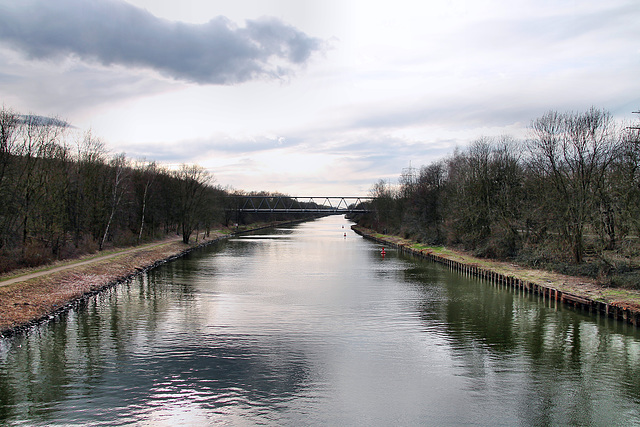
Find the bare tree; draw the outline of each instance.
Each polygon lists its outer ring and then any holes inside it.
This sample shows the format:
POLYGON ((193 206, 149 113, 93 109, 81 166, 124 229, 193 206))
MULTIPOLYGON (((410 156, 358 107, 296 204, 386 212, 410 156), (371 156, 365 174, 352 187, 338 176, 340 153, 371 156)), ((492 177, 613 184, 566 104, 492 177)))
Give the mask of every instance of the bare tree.
POLYGON ((143 161, 136 168, 140 173, 139 183, 141 187, 140 204, 140 223, 138 231, 138 244, 141 242, 143 233, 147 210, 148 201, 150 193, 150 190, 158 174, 158 167, 156 163, 143 161))
POLYGON ((553 203, 556 215, 560 222, 557 226, 571 247, 574 261, 578 263, 582 262, 584 249, 584 238, 585 228, 591 219, 595 205, 594 195, 600 190, 603 183, 602 178, 614 158, 616 150, 615 134, 610 114, 604 111, 592 108, 584 113, 566 113, 562 114, 552 111, 533 121, 531 127, 532 136, 528 144, 531 155, 532 170, 551 183, 553 203))
POLYGON ((6 180, 7 175, 10 171, 11 165, 15 165, 15 147, 18 128, 18 114, 12 110, 3 106, 0 112, 0 200, 4 201, 0 206, 0 249, 5 246, 9 238, 9 227, 12 221, 11 210, 15 211, 11 206, 15 199, 14 189, 15 189, 15 181, 11 179, 6 180))
POLYGON ((621 132, 621 140, 620 149, 610 173, 606 177, 608 181, 607 186, 610 192, 609 197, 612 202, 612 209, 619 215, 618 228, 621 232, 621 238, 627 233, 634 232, 640 235, 640 126, 635 126, 627 126, 625 130, 621 132))
POLYGON ((127 160, 123 152, 115 156, 112 160, 110 164, 112 170, 111 193, 109 208, 109 213, 104 232, 99 244, 99 250, 102 250, 109 233, 115 214, 126 191, 125 180, 128 178, 127 173, 127 160))
POLYGON ((374 199, 372 203, 375 221, 379 225, 383 225, 385 228, 389 226, 393 225, 393 212, 396 205, 397 205, 395 195, 393 190, 387 181, 380 179, 370 190, 370 194, 374 199))
POLYGON ((415 206, 416 210, 415 215, 420 228, 424 230, 423 234, 427 241, 434 244, 439 244, 443 242, 444 238, 444 234, 442 228, 442 223, 444 219, 444 214, 445 202, 444 198, 446 182, 446 167, 444 162, 440 161, 421 168, 416 186, 415 199, 415 206))
POLYGON ((521 199, 522 167, 519 155, 515 147, 516 141, 507 135, 499 138, 483 137, 475 140, 465 152, 456 151, 452 157, 447 160, 447 183, 445 196, 447 208, 445 216, 453 243, 462 243, 469 249, 478 250, 478 254, 489 256, 510 256, 517 252, 519 241, 519 204, 521 199))
POLYGON ((39 116, 29 115, 21 117, 22 127, 22 137, 17 146, 16 154, 20 156, 20 171, 16 181, 20 188, 18 194, 21 205, 22 218, 21 225, 23 246, 26 242, 29 234, 29 229, 32 224, 34 210, 40 200, 46 193, 46 183, 49 178, 48 173, 50 171, 46 162, 50 159, 54 158, 61 148, 60 139, 66 127, 65 122, 55 119, 44 119, 39 116))
POLYGON ((67 196, 71 223, 73 228, 75 248, 79 247, 81 239, 86 235, 90 235, 96 243, 103 235, 103 220, 106 202, 103 188, 107 186, 106 178, 107 170, 105 166, 107 162, 107 150, 104 142, 89 130, 77 135, 75 141, 75 158, 73 172, 70 176, 70 188, 67 196))
POLYGON ((198 165, 190 165, 182 164, 179 169, 173 175, 178 179, 180 207, 180 220, 183 243, 188 244, 191 235, 198 223, 198 211, 203 205, 204 201, 202 197, 206 186, 210 183, 212 179, 209 173, 205 169, 198 165))
POLYGON ((522 216, 524 171, 520 152, 517 146, 519 142, 509 136, 502 136, 495 141, 493 146, 491 164, 492 198, 492 222, 503 231, 503 244, 510 247, 510 252, 515 252, 520 239, 519 232, 522 216))
POLYGON ((19 116, 15 111, 4 107, 0 111, 0 188, 2 188, 2 183, 12 154, 14 154, 15 138, 18 125, 19 116))

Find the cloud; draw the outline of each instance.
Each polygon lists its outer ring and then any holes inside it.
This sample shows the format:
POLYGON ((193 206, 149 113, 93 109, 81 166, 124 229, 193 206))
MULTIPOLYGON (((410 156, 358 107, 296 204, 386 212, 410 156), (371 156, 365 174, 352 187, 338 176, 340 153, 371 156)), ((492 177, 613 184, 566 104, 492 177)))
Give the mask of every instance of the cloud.
POLYGON ((125 100, 178 90, 183 85, 164 79, 150 79, 147 71, 126 69, 121 66, 108 67, 98 64, 91 64, 81 61, 77 58, 67 58, 54 66, 46 61, 29 61, 20 54, 0 44, 0 100, 20 111, 35 111, 40 114, 53 115, 62 115, 65 119, 71 117, 74 122, 81 121, 84 115, 93 115, 106 105, 125 100))
POLYGON ((48 126, 66 128, 70 128, 74 127, 69 123, 65 121, 58 118, 53 117, 49 117, 37 115, 18 115, 18 123, 44 127, 48 126))
POLYGON ((59 59, 71 56, 102 64, 152 69, 172 78, 203 84, 233 84, 258 79, 282 78, 291 74, 296 66, 303 65, 313 53, 322 48, 322 42, 275 18, 264 18, 246 21, 246 27, 239 27, 225 17, 219 16, 204 24, 190 24, 161 19, 144 10, 118 0, 55 0, 24 0, 0 6, 0 40, 36 59, 59 59))

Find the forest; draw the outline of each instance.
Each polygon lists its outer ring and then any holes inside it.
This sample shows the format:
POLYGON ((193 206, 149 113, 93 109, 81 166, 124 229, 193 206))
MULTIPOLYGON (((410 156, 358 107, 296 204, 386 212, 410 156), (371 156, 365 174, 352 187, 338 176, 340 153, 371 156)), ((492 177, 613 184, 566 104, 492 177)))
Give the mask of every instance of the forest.
MULTIPOLYGON (((239 217, 233 209, 238 200, 228 196, 244 194, 217 186, 213 175, 201 166, 185 164, 171 169, 153 161, 128 159, 124 153, 110 154, 104 142, 90 131, 79 132, 60 119, 21 114, 3 105, 0 115, 0 274, 22 267, 32 267, 113 247, 134 245, 171 235, 181 235, 184 243, 197 239, 198 233, 208 233, 211 229, 238 224, 271 221, 277 219, 263 214, 244 214, 239 217)), ((292 214, 288 216, 279 215, 278 220, 294 219, 301 216, 292 214)))
POLYGON ((595 278, 603 285, 640 289, 640 126, 617 123, 607 111, 592 108, 584 112, 549 112, 531 121, 526 140, 517 140, 508 136, 479 138, 464 149, 457 149, 446 158, 418 168, 403 170, 397 186, 380 179, 372 188, 374 214, 359 218, 360 224, 384 233, 400 235, 426 244, 456 247, 482 257, 506 260, 574 275, 584 275, 595 278))
MULTIPOLYGON (((479 138, 443 159, 421 167, 402 170, 397 186, 381 179, 370 188, 372 213, 353 217, 360 225, 434 246, 444 245, 468 251, 477 256, 506 260, 565 273, 593 277, 606 285, 640 288, 640 126, 616 122, 607 111, 593 108, 583 112, 548 112, 530 122, 527 139, 519 140, 508 136, 479 138)), ((247 223, 300 218, 299 214, 273 216, 243 213, 240 217, 234 208, 243 192, 220 188, 211 173, 200 166, 185 164, 170 169, 153 161, 128 159, 124 153, 110 154, 104 142, 90 131, 81 132, 59 119, 20 114, 3 105, 0 116, 0 274, 22 267, 31 267, 116 246, 134 245, 171 235, 180 235, 185 243, 212 229, 247 223)), ((280 194, 253 193, 277 198, 280 194)))

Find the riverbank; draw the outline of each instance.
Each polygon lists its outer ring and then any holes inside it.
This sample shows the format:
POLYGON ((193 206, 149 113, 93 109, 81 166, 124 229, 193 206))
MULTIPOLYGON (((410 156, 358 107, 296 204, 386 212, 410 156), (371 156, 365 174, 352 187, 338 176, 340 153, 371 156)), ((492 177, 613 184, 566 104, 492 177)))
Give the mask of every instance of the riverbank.
POLYGON ((212 231, 208 237, 200 233, 196 242, 195 236, 188 245, 183 243, 180 236, 173 236, 164 240, 131 248, 122 248, 103 252, 41 268, 16 272, 0 277, 0 337, 13 335, 49 320, 81 304, 93 295, 130 279, 134 276, 164 263, 180 257, 193 250, 239 234, 285 224, 283 223, 262 223, 238 228, 212 231))
MULTIPOLYGON (((51 319, 75 307, 93 295, 127 280, 140 273, 181 256, 193 250, 238 234, 284 224, 270 223, 250 226, 232 230, 228 229, 212 232, 209 237, 199 236, 198 241, 185 245, 178 236, 161 241, 132 248, 125 248, 62 263, 47 267, 0 277, 0 336, 9 336, 51 319)), ((560 301, 564 303, 619 319, 635 325, 640 325, 640 293, 628 290, 608 288, 597 285, 593 279, 569 276, 543 271, 524 268, 511 263, 500 262, 476 258, 464 253, 442 248, 432 248, 395 236, 385 235, 357 226, 352 226, 356 233, 390 247, 444 264, 461 271, 560 301)))
POLYGON ((444 248, 435 248, 395 236, 381 234, 366 228, 355 225, 351 228, 359 235, 400 251, 444 264, 459 271, 529 292, 595 313, 599 313, 640 327, 640 292, 631 290, 604 287, 597 284, 595 280, 583 277, 568 276, 547 271, 525 268, 512 263, 477 258, 465 253, 444 248))

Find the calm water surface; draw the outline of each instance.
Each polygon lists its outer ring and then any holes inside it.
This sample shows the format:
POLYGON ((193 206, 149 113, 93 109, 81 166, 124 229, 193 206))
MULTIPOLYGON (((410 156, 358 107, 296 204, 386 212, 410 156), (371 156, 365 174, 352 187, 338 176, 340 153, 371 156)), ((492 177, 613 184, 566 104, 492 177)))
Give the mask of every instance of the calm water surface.
POLYGON ((435 264, 401 256, 387 249, 386 258, 380 255, 380 246, 356 236, 342 217, 334 217, 239 237, 166 265, 91 300, 87 306, 23 336, 0 341, 0 424, 13 425, 368 425, 640 425, 640 334, 636 328, 562 307, 546 301, 456 273, 435 264))

